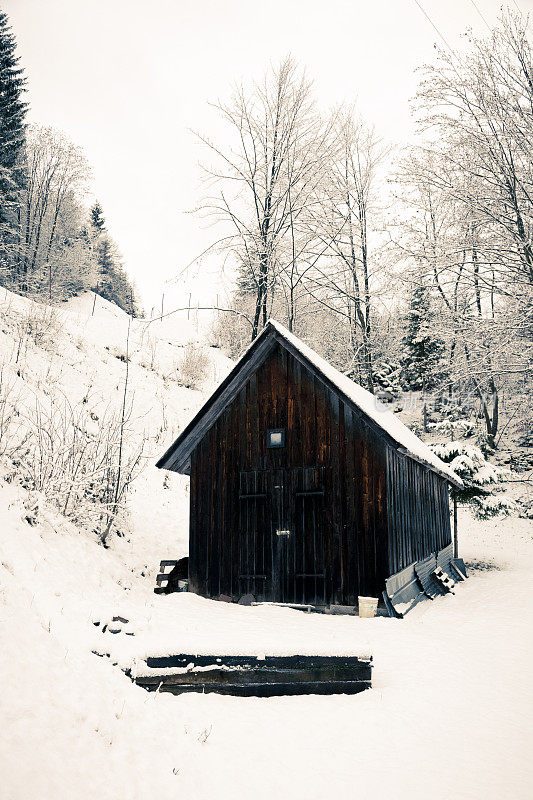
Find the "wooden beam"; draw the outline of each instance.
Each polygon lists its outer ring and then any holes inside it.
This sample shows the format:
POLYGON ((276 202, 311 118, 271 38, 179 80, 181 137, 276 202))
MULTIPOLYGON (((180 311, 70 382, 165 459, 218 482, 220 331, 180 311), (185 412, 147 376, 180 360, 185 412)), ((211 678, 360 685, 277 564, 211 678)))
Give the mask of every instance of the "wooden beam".
POLYGON ((259 659, 255 656, 179 656, 150 657, 146 660, 147 674, 136 674, 134 682, 149 691, 168 692, 175 694, 192 691, 201 692, 216 692, 229 695, 270 697, 275 696, 307 694, 352 694, 371 688, 372 674, 372 661, 370 657, 330 656, 307 656, 267 657, 259 659), (170 667, 182 667, 183 671, 175 673, 164 671, 170 667))
POLYGON ((410 452, 403 447, 397 447, 397 452, 402 456, 407 457, 418 463, 427 470, 433 472, 455 487, 462 488, 462 485, 455 481, 448 475, 437 467, 410 452))

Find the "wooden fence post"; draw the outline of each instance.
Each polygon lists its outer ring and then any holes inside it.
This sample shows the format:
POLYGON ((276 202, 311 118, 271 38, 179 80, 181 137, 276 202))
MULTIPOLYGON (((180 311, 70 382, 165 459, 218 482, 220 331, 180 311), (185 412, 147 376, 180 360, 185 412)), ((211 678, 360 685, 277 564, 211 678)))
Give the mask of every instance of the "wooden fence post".
POLYGON ((453 497, 453 511, 454 543, 454 558, 458 558, 458 531, 457 508, 457 491, 455 486, 452 491, 453 497))

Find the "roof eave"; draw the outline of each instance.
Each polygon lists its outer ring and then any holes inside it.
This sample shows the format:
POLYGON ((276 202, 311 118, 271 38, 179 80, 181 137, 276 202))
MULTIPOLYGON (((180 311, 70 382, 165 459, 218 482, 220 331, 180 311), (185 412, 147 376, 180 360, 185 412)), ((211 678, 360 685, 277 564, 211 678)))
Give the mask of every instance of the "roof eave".
POLYGON ((427 469, 432 471, 444 479, 456 488, 460 489, 464 488, 463 482, 459 477, 454 474, 453 476, 448 472, 444 470, 441 470, 434 465, 411 453, 403 447, 399 446, 397 451, 402 455, 408 457, 420 464, 427 469))

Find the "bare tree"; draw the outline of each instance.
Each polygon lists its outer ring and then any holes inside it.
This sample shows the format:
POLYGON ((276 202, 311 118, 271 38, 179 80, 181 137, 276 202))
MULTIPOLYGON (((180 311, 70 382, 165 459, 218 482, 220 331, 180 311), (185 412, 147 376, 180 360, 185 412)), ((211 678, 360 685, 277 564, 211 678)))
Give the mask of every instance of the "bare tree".
POLYGON ((90 173, 88 164, 80 148, 71 143, 61 132, 49 127, 31 126, 27 132, 26 149, 27 177, 25 200, 22 216, 23 243, 19 267, 19 282, 22 289, 28 292, 38 272, 37 282, 43 282, 43 272, 46 277, 50 294, 54 263, 60 255, 64 244, 79 228, 79 218, 76 198, 84 192, 90 173))
POLYGON ((533 149, 533 91, 531 51, 522 17, 503 11, 499 25, 486 40, 471 39, 466 55, 441 50, 437 64, 424 68, 424 76, 417 95, 419 119, 426 139, 418 153, 411 153, 405 173, 415 192, 418 217, 411 216, 409 236, 403 235, 403 244, 431 273, 442 304, 441 324, 448 328, 452 378, 474 387, 485 423, 487 444, 494 448, 499 424, 500 394, 503 383, 529 372, 531 293, 533 285, 533 149))
POLYGON ((400 234, 395 243, 404 261, 403 281, 412 287, 430 279, 434 287, 434 304, 439 313, 432 316, 433 337, 445 340, 448 350, 449 393, 473 391, 478 400, 485 427, 485 439, 491 449, 496 446, 500 414, 500 394, 504 385, 510 386, 529 371, 528 346, 524 338, 527 328, 527 312, 512 280, 504 281, 502 272, 483 257, 492 247, 493 229, 485 224, 471 207, 460 201, 449 187, 434 183, 430 176, 445 172, 445 166, 434 157, 429 160, 427 154, 412 150, 404 161, 397 181, 404 187, 400 197, 404 205, 404 213, 399 226, 400 234))
POLYGON ((533 65, 525 20, 508 11, 502 13, 500 24, 486 40, 472 39, 469 52, 463 57, 451 52, 441 51, 436 65, 425 68, 418 94, 418 107, 422 129, 430 134, 424 150, 427 157, 423 173, 426 181, 445 190, 465 207, 473 224, 487 233, 477 256, 488 264, 502 282, 526 283, 533 285, 533 89, 533 65))
MULTIPOLYGON (((325 161, 324 154, 331 145, 329 131, 316 112, 311 96, 311 85, 304 72, 299 72, 293 60, 287 57, 278 68, 269 72, 261 84, 255 84, 249 93, 240 86, 229 103, 215 106, 227 122, 234 137, 234 146, 223 149, 203 136, 199 137, 216 157, 217 166, 205 168, 215 194, 207 199, 202 206, 203 211, 226 224, 227 234, 216 244, 232 254, 239 270, 239 285, 241 290, 254 298, 252 339, 267 320, 269 307, 282 274, 286 277, 291 271, 294 278, 296 260, 302 246, 297 230, 320 181, 325 161)), ((294 316, 294 304, 289 296, 291 324, 294 316)))
POLYGON ((319 302, 340 315, 349 326, 353 354, 356 361, 362 360, 364 379, 370 392, 374 389, 372 370, 372 330, 375 294, 381 268, 375 252, 371 252, 371 236, 378 226, 376 219, 379 171, 387 152, 375 135, 374 131, 355 116, 352 109, 339 114, 335 121, 335 133, 339 147, 329 165, 328 173, 317 200, 314 224, 318 239, 326 249, 315 266, 314 274, 308 277, 308 289, 319 302))

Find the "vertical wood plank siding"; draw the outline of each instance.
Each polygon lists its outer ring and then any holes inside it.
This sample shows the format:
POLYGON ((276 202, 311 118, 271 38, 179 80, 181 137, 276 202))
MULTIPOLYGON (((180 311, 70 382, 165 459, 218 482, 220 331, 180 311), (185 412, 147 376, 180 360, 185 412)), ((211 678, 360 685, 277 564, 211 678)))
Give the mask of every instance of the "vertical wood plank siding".
POLYGON ((191 589, 209 598, 225 594, 236 600, 247 591, 262 599, 275 599, 272 571, 285 572, 275 580, 286 601, 355 604, 359 594, 379 596, 387 576, 448 543, 451 536, 446 482, 408 458, 402 458, 364 415, 351 407, 308 368, 278 343, 198 444, 191 458, 189 578, 191 589), (267 430, 277 428, 285 430, 285 447, 267 448, 267 430), (276 531, 281 515, 291 537, 277 536, 276 531))
POLYGON ((387 445, 387 498, 386 503, 388 511, 388 558, 390 575, 411 564, 447 546, 451 541, 451 531, 447 482, 437 475, 406 456, 401 456, 391 447, 387 445))

